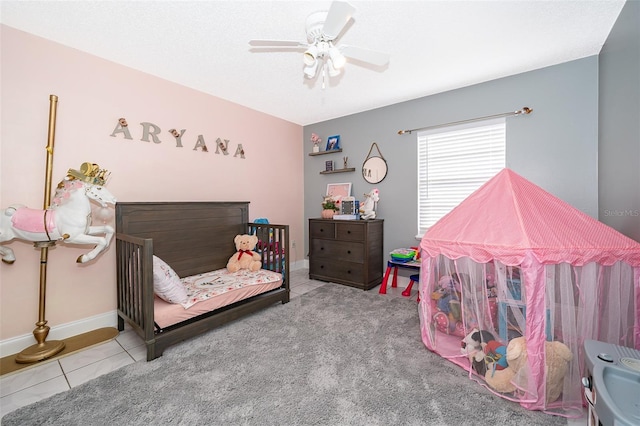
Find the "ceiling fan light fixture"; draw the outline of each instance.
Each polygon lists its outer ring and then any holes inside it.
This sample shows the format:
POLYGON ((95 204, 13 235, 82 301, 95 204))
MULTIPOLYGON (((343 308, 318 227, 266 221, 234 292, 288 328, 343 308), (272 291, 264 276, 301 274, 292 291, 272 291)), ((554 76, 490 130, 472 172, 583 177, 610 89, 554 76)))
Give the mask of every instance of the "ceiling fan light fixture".
POLYGON ((310 65, 305 66, 304 69, 304 73, 307 78, 311 79, 315 77, 317 70, 318 66, 318 62, 314 60, 314 63, 310 65))
POLYGON ((341 53, 337 47, 332 46, 329 50, 329 54, 331 61, 336 69, 341 69, 346 63, 346 57, 341 53))
POLYGON ((313 45, 310 45, 306 51, 304 52, 303 61, 305 65, 310 66, 314 65, 316 63, 316 59, 318 54, 318 50, 317 46, 313 45))
POLYGON ((340 75, 341 72, 340 69, 337 69, 334 64, 332 59, 329 59, 327 62, 327 67, 329 76, 331 77, 335 77, 339 75, 340 75))
POLYGON ((347 60, 370 64, 376 67, 385 67, 389 61, 389 55, 385 53, 360 47, 341 44, 337 45, 337 40, 348 28, 348 24, 352 22, 355 8, 345 0, 333 0, 328 11, 320 11, 309 14, 305 23, 306 42, 279 40, 250 40, 249 45, 263 48, 274 48, 278 51, 282 48, 291 48, 298 52, 303 52, 303 70, 304 78, 317 79, 321 73, 323 90, 328 79, 341 75, 342 68, 346 66, 347 60))

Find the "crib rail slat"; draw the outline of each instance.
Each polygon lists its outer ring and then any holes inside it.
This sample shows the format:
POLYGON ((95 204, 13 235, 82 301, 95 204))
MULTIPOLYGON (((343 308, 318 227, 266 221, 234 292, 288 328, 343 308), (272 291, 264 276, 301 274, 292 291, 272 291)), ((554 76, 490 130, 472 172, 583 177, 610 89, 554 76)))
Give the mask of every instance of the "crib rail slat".
MULTIPOLYGON (((154 340, 153 305, 153 279, 152 272, 153 240, 140 238, 122 234, 116 234, 117 280, 117 308, 119 316, 127 320, 139 335, 147 342, 154 340)), ((118 327, 122 331, 124 325, 119 322, 118 327)))
POLYGON ((259 241, 256 250, 261 255, 263 268, 282 273, 284 279, 283 288, 290 289, 289 274, 290 270, 289 265, 289 226, 285 225, 256 223, 248 223, 248 233, 257 235, 259 241))

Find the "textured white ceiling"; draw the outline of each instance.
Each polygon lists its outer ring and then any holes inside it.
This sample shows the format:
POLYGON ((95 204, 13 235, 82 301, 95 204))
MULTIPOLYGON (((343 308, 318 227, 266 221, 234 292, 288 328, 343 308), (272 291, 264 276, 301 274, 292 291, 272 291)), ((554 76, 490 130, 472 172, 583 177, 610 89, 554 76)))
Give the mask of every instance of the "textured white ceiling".
POLYGON ((251 108, 302 125, 306 125, 399 102, 598 54, 624 4, 624 0, 572 1, 503 0, 493 1, 349 1, 357 9, 351 22, 338 42, 388 52, 391 56, 389 65, 382 70, 348 62, 341 77, 330 79, 323 91, 320 78, 312 82, 303 77, 302 53, 289 51, 251 52, 248 43, 249 39, 269 39, 306 41, 304 22, 309 13, 330 8, 331 1, 4 1, 0 3, 0 21, 7 25, 251 108))

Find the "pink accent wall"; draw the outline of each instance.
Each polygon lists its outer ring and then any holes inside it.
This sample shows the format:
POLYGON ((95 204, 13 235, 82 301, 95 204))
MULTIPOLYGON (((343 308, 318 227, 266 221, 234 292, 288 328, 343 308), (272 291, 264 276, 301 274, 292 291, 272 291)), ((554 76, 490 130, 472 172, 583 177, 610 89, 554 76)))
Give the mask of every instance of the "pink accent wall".
MULTIPOLYGON (((192 89, 125 67, 6 26, 1 24, 1 67, 0 209, 16 202, 40 209, 43 205, 49 104, 50 94, 59 96, 53 164, 53 187, 72 168, 79 168, 82 162, 94 162, 112 172, 107 187, 120 201, 250 201, 250 218, 267 217, 271 222, 291 225, 291 239, 301 243, 303 236, 303 130, 300 126, 192 89), (160 143, 144 142, 142 122, 151 122, 161 128, 160 143), (133 140, 126 140, 121 133, 111 137, 120 117, 125 117, 133 140), (217 138, 229 140, 229 155, 215 154, 217 138), (176 140, 168 131, 186 129, 182 138, 183 148, 176 147, 176 140), (199 135, 204 137, 209 151, 193 150, 199 135), (242 144, 247 159, 233 158, 238 143, 242 144)), ((92 262, 82 265, 75 262, 78 256, 90 250, 90 246, 67 246, 61 244, 49 251, 45 317, 52 328, 116 310, 114 245, 92 262)), ((15 251, 17 260, 13 265, 0 264, 0 341, 31 333, 38 319, 39 251, 30 243, 15 240, 8 245, 15 251)), ((291 261, 301 261, 304 255, 293 251, 291 261)))

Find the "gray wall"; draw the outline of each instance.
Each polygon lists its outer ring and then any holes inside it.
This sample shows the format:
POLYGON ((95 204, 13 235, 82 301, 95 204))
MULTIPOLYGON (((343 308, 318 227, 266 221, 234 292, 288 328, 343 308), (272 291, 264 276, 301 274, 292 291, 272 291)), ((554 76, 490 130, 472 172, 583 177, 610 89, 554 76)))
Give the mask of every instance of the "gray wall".
MULTIPOLYGON (((309 125, 304 128, 305 150, 304 164, 305 188, 305 219, 320 216, 322 196, 328 183, 353 182, 353 195, 362 200, 364 193, 376 187, 381 191, 377 217, 385 219, 384 246, 385 254, 395 248, 417 245, 417 203, 416 134, 397 135, 397 130, 423 127, 518 110, 525 106, 534 110, 529 116, 507 118, 507 167, 572 205, 595 218, 598 214, 597 174, 598 134, 598 57, 594 56, 562 64, 348 116, 309 125), (378 144, 389 167, 387 178, 377 185, 367 184, 361 176, 360 168, 374 140, 378 144), (342 153, 308 157, 312 147, 310 140, 312 132, 319 134, 325 142, 328 135, 341 134, 342 153), (332 159, 342 168, 342 156, 349 156, 349 167, 355 167, 357 172, 326 175, 320 175, 326 160, 332 159)), ((308 235, 305 234, 305 253, 308 253, 308 235)))
POLYGON ((640 1, 627 1, 599 56, 600 81, 599 150, 599 220, 640 242, 640 1))

